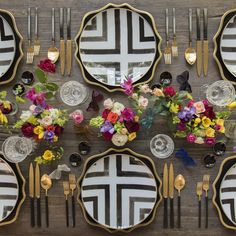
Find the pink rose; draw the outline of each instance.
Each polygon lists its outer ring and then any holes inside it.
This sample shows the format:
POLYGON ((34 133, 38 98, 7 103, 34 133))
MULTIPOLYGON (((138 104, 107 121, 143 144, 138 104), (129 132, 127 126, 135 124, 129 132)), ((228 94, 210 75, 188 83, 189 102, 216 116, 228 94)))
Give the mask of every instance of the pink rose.
POLYGON ((45 116, 44 118, 39 121, 42 126, 45 127, 46 127, 52 124, 52 118, 49 116, 45 116))
POLYGON ((210 146, 215 144, 216 140, 215 138, 211 138, 207 137, 205 140, 205 144, 210 145, 210 146))
POLYGON ((105 109, 111 110, 113 107, 114 102, 113 101, 111 98, 109 98, 104 101, 104 105, 105 109))
POLYGON ((44 59, 46 60, 41 60, 39 64, 38 63, 38 67, 42 70, 46 72, 53 73, 55 73, 56 69, 55 63, 54 65, 50 59, 44 59))
POLYGON ((205 112, 205 107, 203 102, 201 101, 197 102, 192 105, 196 108, 196 113, 199 114, 205 112))
POLYGON ((192 100, 190 100, 187 105, 188 107, 192 107, 194 103, 194 101, 192 100))
POLYGON ((84 119, 83 113, 82 110, 76 110, 70 114, 69 117, 73 119, 74 123, 78 125, 81 124, 84 119))
POLYGON ((146 108, 148 105, 148 99, 142 96, 140 96, 138 102, 138 106, 143 109, 147 109, 146 108))
POLYGON ((188 134, 187 137, 187 141, 191 143, 194 143, 196 141, 197 137, 193 134, 188 134))

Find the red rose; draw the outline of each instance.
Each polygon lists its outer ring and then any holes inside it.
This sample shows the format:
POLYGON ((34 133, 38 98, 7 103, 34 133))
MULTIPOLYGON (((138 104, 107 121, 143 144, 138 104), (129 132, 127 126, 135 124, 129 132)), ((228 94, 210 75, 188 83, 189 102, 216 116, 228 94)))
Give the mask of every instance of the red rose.
POLYGON ((25 123, 21 128, 21 130, 24 136, 29 138, 34 136, 34 131, 33 133, 34 127, 33 125, 29 123, 25 123))
POLYGON ((11 113, 13 109, 11 104, 10 103, 10 108, 8 109, 9 108, 4 108, 4 106, 2 102, 0 105, 0 109, 2 112, 2 113, 6 115, 11 113))
POLYGON ((110 112, 110 110, 106 109, 102 112, 102 119, 103 117, 106 121, 108 115, 110 112))
POLYGON ((114 135, 109 132, 105 132, 104 134, 103 132, 103 137, 105 141, 109 141, 113 138, 111 137, 114 135))
POLYGON ((54 65, 50 59, 44 59, 46 60, 41 60, 39 64, 38 63, 38 67, 42 70, 46 72, 53 73, 55 73, 56 69, 55 63, 54 65))
POLYGON ((129 132, 130 133, 136 132, 139 131, 140 127, 139 123, 130 121, 129 122, 125 122, 125 125, 129 132))
POLYGON ((163 91, 166 96, 168 96, 173 97, 176 93, 173 87, 170 86, 165 88, 164 89, 163 91))
POLYGON ((211 119, 215 119, 216 117, 214 110, 213 112, 213 107, 211 106, 206 106, 205 104, 205 112, 203 114, 209 118, 211 119))
POLYGON ((54 125, 50 125, 47 127, 47 131, 49 131, 54 132, 55 130, 55 126, 54 125))
POLYGON ((58 136, 61 135, 62 131, 63 133, 64 128, 58 125, 57 125, 54 127, 55 129, 54 133, 58 136))

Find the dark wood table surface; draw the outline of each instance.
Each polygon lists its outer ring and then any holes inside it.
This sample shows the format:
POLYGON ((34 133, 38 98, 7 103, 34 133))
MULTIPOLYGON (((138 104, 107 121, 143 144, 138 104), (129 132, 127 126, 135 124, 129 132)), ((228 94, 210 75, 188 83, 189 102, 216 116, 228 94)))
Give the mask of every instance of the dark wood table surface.
MULTIPOLYGON (((235 1, 231 0, 155 0, 129 0, 126 2, 139 9, 150 12, 154 16, 157 27, 160 34, 164 39, 165 19, 165 8, 176 7, 177 37, 179 45, 179 55, 178 59, 174 59, 173 64, 169 66, 164 65, 163 58, 157 68, 153 82, 157 81, 161 72, 168 70, 172 73, 174 86, 178 86, 175 80, 176 76, 186 70, 190 70, 190 80, 193 90, 193 96, 202 98, 200 91, 200 87, 204 84, 208 84, 220 79, 220 75, 217 67, 212 55, 213 51, 213 44, 212 39, 218 28, 221 16, 228 10, 235 7, 235 1), (190 7, 194 9, 208 7, 209 13, 209 72, 207 78, 197 78, 195 66, 191 67, 187 66, 184 59, 184 52, 188 44, 188 8, 190 7)), ((197 145, 187 144, 185 140, 175 139, 176 150, 183 146, 197 162, 197 166, 191 169, 186 169, 180 161, 174 157, 168 158, 167 162, 173 161, 176 174, 180 173, 186 177, 186 187, 182 193, 182 229, 163 229, 162 225, 163 219, 163 203, 161 203, 157 210, 157 214, 153 222, 148 226, 136 230, 130 233, 130 235, 174 235, 178 236, 187 235, 220 235, 235 235, 234 231, 225 229, 220 222, 216 210, 211 202, 212 194, 212 190, 210 190, 209 212, 209 228, 198 229, 197 222, 198 203, 195 191, 197 181, 202 179, 203 174, 211 174, 211 184, 218 173, 221 162, 225 157, 233 155, 232 149, 233 145, 232 141, 227 142, 227 154, 223 157, 217 158, 217 162, 215 167, 211 169, 206 169, 202 162, 204 155, 211 152, 211 148, 197 145)), ((41 48, 41 56, 35 59, 34 65, 26 65, 26 54, 21 62, 15 79, 12 83, 5 86, 1 86, 1 90, 6 89, 10 91, 13 84, 18 81, 23 71, 35 69, 39 60, 46 57, 47 50, 50 45, 51 33, 51 7, 56 7, 56 43, 59 47, 59 7, 72 7, 72 36, 74 37, 78 32, 83 15, 89 11, 97 9, 110 2, 117 3, 123 3, 122 0, 111 1, 107 0, 52 0, 48 1, 42 0, 8 0, 0 0, 0 7, 8 10, 12 12, 16 19, 17 25, 24 38, 24 52, 26 52, 27 40, 27 7, 39 7, 39 33, 42 47, 41 48)), ((55 183, 49 193, 50 219, 50 228, 45 228, 45 220, 42 228, 31 228, 30 223, 30 208, 28 196, 21 209, 18 219, 13 224, 1 227, 0 232, 0 236, 7 235, 59 235, 104 236, 110 234, 104 230, 94 227, 86 223, 79 205, 76 206, 76 228, 66 228, 65 222, 64 205, 64 198, 62 186, 62 180, 68 178, 68 175, 63 175, 63 179, 55 183)), ((137 152, 151 157, 155 162, 159 176, 162 176, 163 161, 159 160, 152 156, 149 147, 150 138, 159 133, 169 133, 165 119, 161 118, 156 118, 155 124, 149 132, 141 132, 136 140, 126 146, 137 152)), ((77 133, 71 122, 67 125, 60 142, 65 149, 65 154, 60 163, 67 163, 69 166, 68 158, 71 153, 78 150, 78 143, 85 139, 77 133)), ((72 77, 62 77, 59 72, 59 64, 56 75, 51 76, 51 80, 61 84, 69 80, 77 80, 84 83, 80 69, 74 58, 72 77)), ((92 147, 91 154, 96 154, 104 151, 113 145, 95 137, 91 142, 92 147)), ((20 164, 24 176, 28 181, 28 170, 29 164, 37 154, 37 152, 20 164)), ((126 97, 120 93, 116 93, 110 94, 104 91, 102 91, 106 97, 112 96, 115 99, 126 102, 126 97)), ((54 169, 50 166, 40 168, 42 173, 49 173, 54 169)), ((0 145, 9 134, 2 130, 0 136, 0 145)), ((71 168, 77 177, 81 174, 82 166, 78 168, 71 168)), ((196 21, 195 14, 193 15, 194 40, 196 37, 196 21)), ((58 98, 54 105, 60 106, 64 106, 58 98)), ((87 120, 95 114, 85 113, 87 120)), ((42 202, 42 218, 44 215, 44 202, 42 202)), ((88 104, 88 100, 87 103, 79 108, 85 109, 88 104)), ((28 184, 25 192, 28 194, 28 184)), ((177 206, 177 197, 175 200, 175 206, 177 206)), ((91 90, 94 88, 88 85, 91 90)))

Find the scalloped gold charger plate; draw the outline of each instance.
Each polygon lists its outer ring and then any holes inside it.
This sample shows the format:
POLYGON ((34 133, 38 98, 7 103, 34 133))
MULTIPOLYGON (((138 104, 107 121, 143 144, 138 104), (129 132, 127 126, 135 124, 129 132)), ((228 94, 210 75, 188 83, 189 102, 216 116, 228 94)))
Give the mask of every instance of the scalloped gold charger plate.
POLYGON ((140 155, 128 149, 119 150, 113 149, 109 149, 109 150, 101 154, 91 157, 86 163, 80 179, 78 182, 79 191, 78 199, 81 205, 86 219, 88 223, 104 228, 111 232, 120 231, 128 232, 138 227, 149 224, 154 218, 157 206, 161 200, 160 187, 161 189, 161 182, 156 173, 155 166, 150 158, 140 155))

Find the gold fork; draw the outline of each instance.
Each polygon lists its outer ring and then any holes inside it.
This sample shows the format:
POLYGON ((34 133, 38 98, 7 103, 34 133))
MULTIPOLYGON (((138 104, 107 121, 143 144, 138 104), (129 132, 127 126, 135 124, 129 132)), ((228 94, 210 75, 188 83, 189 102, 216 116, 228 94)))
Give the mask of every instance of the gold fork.
POLYGON ((166 46, 164 50, 164 58, 165 64, 171 64, 171 48, 169 44, 169 21, 168 10, 167 8, 165 12, 166 22, 166 46))
POLYGON ((197 185, 196 194, 197 192, 198 200, 198 227, 201 228, 201 204, 202 192, 203 184, 202 182, 198 182, 197 185))
POLYGON ((173 14, 172 18, 173 22, 173 36, 172 49, 172 53, 173 57, 178 57, 178 48, 176 34, 176 21, 175 8, 172 9, 173 14))
POLYGON ((27 53, 26 64, 32 64, 33 62, 34 54, 34 50, 31 43, 31 8, 28 8, 28 46, 27 53))
POLYGON ((68 196, 70 192, 69 183, 68 181, 63 181, 63 186, 65 198, 66 210, 66 226, 69 227, 69 216, 68 201, 68 196))
POLYGON ((72 215, 73 223, 73 227, 75 227, 75 205, 74 192, 76 188, 76 178, 74 174, 69 174, 69 185, 72 195, 71 193, 72 199, 72 215))
POLYGON ((40 43, 38 35, 38 9, 36 6, 35 11, 35 33, 34 48, 34 55, 39 55, 40 49, 40 43))
POLYGON ((205 228, 208 228, 208 195, 209 185, 210 175, 204 175, 203 178, 203 189, 205 192, 205 202, 206 206, 205 221, 205 228))

